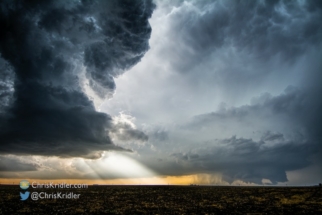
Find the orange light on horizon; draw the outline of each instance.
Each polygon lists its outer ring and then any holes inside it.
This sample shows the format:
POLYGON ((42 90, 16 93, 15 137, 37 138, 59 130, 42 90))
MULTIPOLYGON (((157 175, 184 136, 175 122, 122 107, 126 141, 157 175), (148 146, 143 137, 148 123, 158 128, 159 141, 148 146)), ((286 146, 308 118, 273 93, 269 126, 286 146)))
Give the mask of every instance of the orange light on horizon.
POLYGON ((91 185, 95 184, 106 185, 182 185, 197 184, 196 175, 186 175, 184 176, 170 176, 158 177, 158 176, 146 178, 134 178, 112 179, 57 179, 52 180, 44 179, 40 179, 26 178, 16 179, 0 178, 0 184, 19 184, 21 180, 25 179, 29 181, 30 183, 34 182, 41 183, 51 183, 49 182, 58 183, 81 184, 86 184, 91 185))

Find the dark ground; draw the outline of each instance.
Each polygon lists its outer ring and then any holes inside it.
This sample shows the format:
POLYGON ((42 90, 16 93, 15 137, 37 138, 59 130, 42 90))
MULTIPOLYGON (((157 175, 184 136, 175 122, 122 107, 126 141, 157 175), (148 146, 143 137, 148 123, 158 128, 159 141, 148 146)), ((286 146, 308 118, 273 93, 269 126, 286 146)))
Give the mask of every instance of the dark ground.
POLYGON ((322 214, 322 189, 319 187, 221 187, 199 186, 91 186, 86 189, 35 189, 29 188, 28 192, 45 192, 49 193, 56 192, 72 192, 80 195, 79 199, 39 199, 37 202, 29 198, 25 201, 20 200, 20 192, 22 191, 18 185, 0 185, 0 214, 18 214, 22 213, 43 214, 153 214, 322 214))

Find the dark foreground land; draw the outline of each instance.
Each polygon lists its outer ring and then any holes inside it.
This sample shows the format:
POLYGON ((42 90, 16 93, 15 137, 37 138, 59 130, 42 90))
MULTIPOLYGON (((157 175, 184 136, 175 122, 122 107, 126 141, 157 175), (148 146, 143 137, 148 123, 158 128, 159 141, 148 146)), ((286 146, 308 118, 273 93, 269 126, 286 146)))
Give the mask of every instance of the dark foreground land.
POLYGON ((76 194, 80 194, 79 199, 40 199, 36 201, 29 198, 25 201, 20 201, 20 194, 21 188, 17 185, 2 185, 0 188, 0 214, 18 214, 22 213, 43 214, 322 214, 322 189, 319 187, 227 187, 193 186, 91 186, 86 189, 35 189, 29 188, 30 193, 35 192, 40 192, 53 193, 60 192, 64 193, 72 192, 76 194))

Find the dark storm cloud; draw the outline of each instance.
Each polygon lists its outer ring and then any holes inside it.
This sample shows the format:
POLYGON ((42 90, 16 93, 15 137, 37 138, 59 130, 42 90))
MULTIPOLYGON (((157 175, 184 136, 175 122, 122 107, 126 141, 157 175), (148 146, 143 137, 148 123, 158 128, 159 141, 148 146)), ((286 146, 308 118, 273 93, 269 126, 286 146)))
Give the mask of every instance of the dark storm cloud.
POLYGON ((172 33, 176 41, 174 44, 185 44, 173 47, 172 62, 173 66, 182 72, 187 72, 193 67, 199 64, 215 50, 225 46, 231 46, 248 55, 250 54, 261 60, 266 61, 274 56, 279 56, 285 61, 293 61, 302 54, 311 46, 321 42, 322 32, 322 27, 319 20, 322 20, 322 4, 318 1, 283 1, 268 1, 191 1, 193 9, 184 9, 188 6, 182 8, 173 14, 172 33), (184 62, 176 60, 185 58, 184 62))
POLYGON ((122 141, 137 141, 144 142, 148 140, 148 136, 143 132, 134 128, 130 125, 124 122, 117 122, 110 131, 115 138, 122 141))
POLYGON ((322 139, 320 132, 322 127, 321 120, 321 100, 317 95, 317 91, 312 92, 306 88, 302 89, 290 86, 285 89, 283 93, 277 96, 265 93, 258 97, 253 98, 251 104, 235 107, 223 107, 215 112, 195 116, 187 123, 172 127, 168 127, 167 138, 161 141, 154 137, 152 129, 148 134, 156 150, 153 154, 163 155, 161 163, 154 156, 142 161, 150 168, 162 175, 172 175, 177 176, 191 174, 214 174, 221 173, 223 180, 231 183, 238 180, 255 183, 262 184, 262 179, 268 179, 274 184, 288 182, 287 172, 299 170, 314 165, 322 165, 322 148, 321 143, 322 139))
POLYGON ((14 75, 12 69, 8 63, 0 57, 0 72, 1 70, 0 77, 0 114, 9 106, 12 100, 13 91, 13 87, 14 75))
POLYGON ((198 154, 188 153, 174 153, 169 156, 172 156, 180 159, 187 160, 191 160, 199 158, 199 155, 198 154))
POLYGON ((29 163, 24 163, 19 161, 19 160, 8 157, 0 157, 0 172, 3 171, 11 172, 20 171, 36 171, 38 167, 38 165, 29 163))
POLYGON ((152 132, 152 137, 155 139, 159 141, 165 141, 169 140, 169 135, 167 131, 163 130, 155 130, 153 134, 152 132))
POLYGON ((227 139, 213 140, 216 146, 202 148, 195 150, 195 154, 188 153, 183 156, 179 154, 175 154, 180 159, 195 158, 192 162, 194 162, 195 168, 198 167, 198 171, 202 170, 205 172, 222 172, 225 180, 230 183, 238 179, 247 182, 251 182, 261 184, 261 180, 264 178, 271 180, 275 184, 278 182, 287 182, 286 171, 294 170, 308 166, 310 162, 309 162, 308 158, 315 149, 309 144, 298 144, 293 142, 281 141, 277 144, 273 146, 269 146, 263 141, 255 141, 251 139, 239 138, 234 136, 227 139))
MULTIPOLYGON (((97 151, 119 148, 113 146, 108 133, 113 127, 111 117, 103 113, 96 112, 93 103, 83 92, 82 65, 85 69, 85 75, 88 80, 88 84, 99 97, 111 96, 115 88, 114 78, 137 63, 149 48, 148 42, 151 30, 148 20, 152 13, 154 6, 151 1, 87 1, 1 1, 0 16, 1 29, 0 40, 1 66, 0 99, 1 103, 0 128, 0 152, 16 154, 56 155, 64 157, 74 156, 97 157, 97 151)), ((136 131, 129 131, 128 137, 145 138, 143 134, 136 131)))
POLYGON ((268 131, 264 133, 262 137, 262 140, 265 141, 270 141, 279 140, 283 141, 284 139, 284 135, 280 133, 275 133, 268 131))
POLYGON ((288 87, 283 94, 274 97, 268 94, 264 94, 261 98, 254 99, 257 103, 236 108, 225 109, 217 112, 196 116, 191 123, 181 128, 185 130, 199 132, 201 136, 205 131, 213 132, 220 129, 229 128, 236 124, 239 128, 234 131, 242 130, 241 134, 246 134, 247 126, 253 129, 257 132, 262 133, 258 140, 234 136, 230 138, 222 139, 209 139, 203 144, 186 153, 176 153, 171 155, 179 159, 187 161, 192 165, 189 170, 194 169, 198 171, 202 170, 206 172, 222 172, 225 180, 231 183, 235 180, 242 180, 246 182, 252 182, 261 184, 261 180, 264 178, 271 180, 274 184, 287 181, 286 172, 307 167, 311 164, 314 156, 319 157, 316 161, 320 165, 322 164, 320 156, 322 151, 321 144, 321 135, 315 131, 321 131, 322 125, 321 120, 321 113, 313 111, 322 109, 321 102, 318 98, 312 101, 308 93, 293 87, 288 87), (198 155, 197 159, 190 159, 194 154, 198 155), (272 131, 264 129, 272 129, 272 131))
POLYGON ((151 129, 145 130, 145 131, 149 136, 149 138, 153 141, 151 142, 157 141, 161 142, 168 141, 169 139, 169 132, 165 127, 161 126, 156 126, 151 129))
MULTIPOLYGON (((255 130, 259 120, 261 120, 260 126, 267 124, 276 125, 279 129, 278 124, 288 127, 282 129, 286 131, 296 130, 303 135, 307 135, 311 139, 319 140, 321 136, 318 131, 322 129, 322 124, 320 120, 322 116, 320 111, 322 107, 322 102, 317 95, 318 91, 313 94, 313 96, 311 91, 306 89, 300 89, 296 87, 290 86, 285 89, 283 94, 274 97, 267 93, 264 94, 258 98, 253 99, 253 105, 246 105, 236 108, 232 107, 215 112, 196 116, 192 122, 186 126, 191 126, 195 128, 221 122, 224 123, 232 119, 238 124, 242 125, 243 122, 247 122, 249 125, 253 125, 255 130)), ((264 139, 283 139, 283 135, 279 131, 274 133, 265 133, 264 139)))

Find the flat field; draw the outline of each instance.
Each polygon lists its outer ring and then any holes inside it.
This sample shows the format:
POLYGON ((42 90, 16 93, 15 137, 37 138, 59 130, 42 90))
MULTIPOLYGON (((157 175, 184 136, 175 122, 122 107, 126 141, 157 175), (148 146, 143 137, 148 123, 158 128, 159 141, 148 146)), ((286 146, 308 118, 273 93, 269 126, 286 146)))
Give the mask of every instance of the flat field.
POLYGON ((207 186, 90 186, 86 189, 37 189, 29 188, 28 192, 46 192, 47 194, 56 193, 69 193, 80 194, 79 199, 44 199, 32 200, 30 196, 26 201, 20 201, 20 192, 22 191, 18 185, 0 185, 0 214, 18 214, 22 213, 43 214, 322 214, 322 189, 319 187, 229 187, 207 186))

